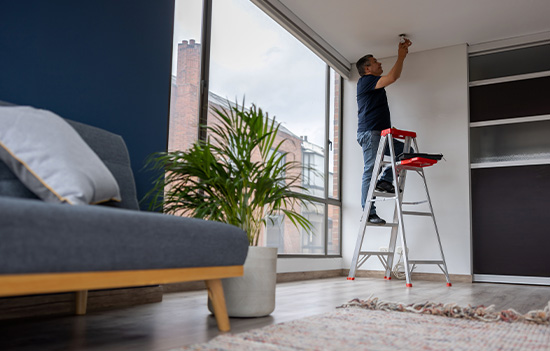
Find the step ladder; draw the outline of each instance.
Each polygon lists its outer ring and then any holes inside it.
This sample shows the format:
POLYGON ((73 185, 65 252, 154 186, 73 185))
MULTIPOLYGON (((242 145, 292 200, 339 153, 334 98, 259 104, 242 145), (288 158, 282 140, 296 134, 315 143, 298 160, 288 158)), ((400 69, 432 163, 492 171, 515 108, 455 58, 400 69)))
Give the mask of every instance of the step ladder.
POLYGON ((445 275, 447 286, 451 286, 446 263, 424 173, 423 168, 434 165, 437 161, 436 159, 417 157, 396 161, 393 138, 404 140, 404 148, 403 153, 409 153, 413 144, 417 154, 419 149, 416 140, 416 133, 391 128, 382 131, 379 145, 364 209, 360 223, 357 241, 349 273, 347 280, 354 280, 357 269, 363 265, 370 257, 378 257, 385 269, 384 279, 391 279, 391 274, 398 233, 400 238, 407 287, 412 287, 411 276, 412 271, 419 265, 437 265, 445 275), (427 216, 432 218, 440 253, 441 260, 410 260, 406 242, 405 229, 403 216, 427 216), (363 251, 362 248, 366 230, 370 226, 391 228, 391 233, 388 251, 363 251), (414 171, 422 178, 426 195, 426 200, 417 202, 403 202, 403 195, 407 171, 414 171), (368 219, 372 204, 376 201, 387 201, 389 200, 395 201, 395 209, 392 223, 381 225, 371 224, 368 219), (384 166, 391 164, 395 194, 375 191, 378 177, 384 166), (419 205, 427 202, 429 206, 429 212, 411 211, 402 210, 402 205, 419 205), (385 147, 389 145, 390 157, 388 161, 384 160, 385 147))

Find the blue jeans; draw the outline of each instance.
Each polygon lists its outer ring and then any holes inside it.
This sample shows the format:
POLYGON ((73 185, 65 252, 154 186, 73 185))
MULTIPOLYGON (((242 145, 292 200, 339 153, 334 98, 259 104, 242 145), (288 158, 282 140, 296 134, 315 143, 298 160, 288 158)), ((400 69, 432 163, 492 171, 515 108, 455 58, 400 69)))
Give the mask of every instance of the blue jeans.
MULTIPOLYGON (((381 137, 381 131, 367 131, 357 133, 357 141, 362 147, 364 163, 364 169, 362 179, 361 202, 362 207, 364 210, 367 195, 369 188, 378 149, 381 137)), ((391 165, 385 168, 379 180, 384 180, 391 183, 393 180, 391 165)), ((395 155, 397 156, 403 153, 404 143, 393 138, 395 155)), ((370 215, 376 214, 376 208, 373 202, 370 211, 370 215)), ((391 156, 390 155, 389 145, 386 145, 385 151, 385 155, 391 156)))

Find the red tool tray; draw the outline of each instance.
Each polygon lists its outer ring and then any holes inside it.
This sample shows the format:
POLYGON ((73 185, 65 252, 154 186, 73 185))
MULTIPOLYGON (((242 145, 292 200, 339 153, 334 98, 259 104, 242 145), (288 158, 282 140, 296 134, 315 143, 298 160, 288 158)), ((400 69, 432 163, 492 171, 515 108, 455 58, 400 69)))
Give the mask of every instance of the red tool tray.
POLYGON ((414 157, 414 158, 402 160, 398 162, 398 166, 415 167, 426 167, 434 165, 437 161, 437 160, 419 157, 414 157))

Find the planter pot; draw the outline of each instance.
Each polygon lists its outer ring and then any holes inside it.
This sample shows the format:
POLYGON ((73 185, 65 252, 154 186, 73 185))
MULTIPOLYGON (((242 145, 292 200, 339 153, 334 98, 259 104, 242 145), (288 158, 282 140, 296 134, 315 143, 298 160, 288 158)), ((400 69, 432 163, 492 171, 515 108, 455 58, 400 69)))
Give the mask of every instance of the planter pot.
MULTIPOLYGON (((222 279, 224 292, 228 314, 231 317, 259 317, 268 315, 273 312, 275 305, 276 267, 277 259, 277 248, 250 246, 244 266, 244 275, 241 277, 222 279)), ((209 309, 212 313, 213 310, 209 301, 209 309)))

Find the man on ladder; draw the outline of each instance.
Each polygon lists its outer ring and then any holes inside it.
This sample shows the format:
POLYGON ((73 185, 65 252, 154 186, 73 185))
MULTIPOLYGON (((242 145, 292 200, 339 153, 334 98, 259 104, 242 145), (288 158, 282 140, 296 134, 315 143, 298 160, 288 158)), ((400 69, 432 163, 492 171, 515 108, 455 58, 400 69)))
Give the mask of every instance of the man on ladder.
POLYGON ((391 127, 390 114, 386 94, 385 87, 393 83, 400 77, 405 59, 411 42, 403 36, 399 45, 397 61, 389 73, 383 77, 381 64, 371 55, 364 56, 356 64, 360 77, 357 87, 358 115, 358 128, 357 139, 363 150, 364 166, 361 203, 363 210, 357 241, 347 280, 354 280, 357 271, 370 257, 377 256, 385 268, 385 279, 390 279, 397 238, 401 240, 406 287, 412 287, 411 274, 417 265, 437 265, 445 275, 447 286, 451 285, 444 255, 423 169, 436 163, 443 155, 415 154, 412 145, 418 150, 415 132, 399 130, 391 127), (440 259, 409 259, 403 219, 403 215, 410 216, 426 216, 432 219, 439 248, 440 259), (366 228, 370 225, 377 225, 392 228, 388 250, 372 251, 362 249, 366 228), (414 202, 403 202, 403 192, 406 176, 408 170, 414 171, 422 178, 426 195, 426 201, 414 202), (395 200, 394 220, 388 224, 376 214, 375 206, 376 196, 383 200, 395 200), (430 211, 418 211, 404 210, 403 205, 419 205, 427 202, 430 211), (390 162, 384 160, 384 155, 390 156, 390 162), (391 164, 382 171, 383 164, 391 164), (405 151, 398 163, 397 157, 405 151))
MULTIPOLYGON (((357 141, 362 147, 364 163, 364 170, 362 180, 361 205, 364 208, 372 176, 376 156, 381 136, 381 131, 391 127, 390 114, 385 88, 396 81, 400 77, 405 59, 408 53, 408 47, 412 44, 410 40, 406 38, 399 43, 397 60, 393 67, 387 75, 382 76, 383 72, 381 64, 370 54, 359 59, 356 66, 361 77, 357 85, 358 121, 357 141)), ((385 169, 376 186, 376 190, 390 193, 395 192, 391 167, 385 169)), ((376 209, 373 202, 370 210, 368 221, 373 224, 383 225, 387 223, 376 214, 376 209)), ((394 139, 395 154, 398 155, 403 152, 404 143, 394 139)), ((389 148, 385 152, 389 156, 389 148)))

